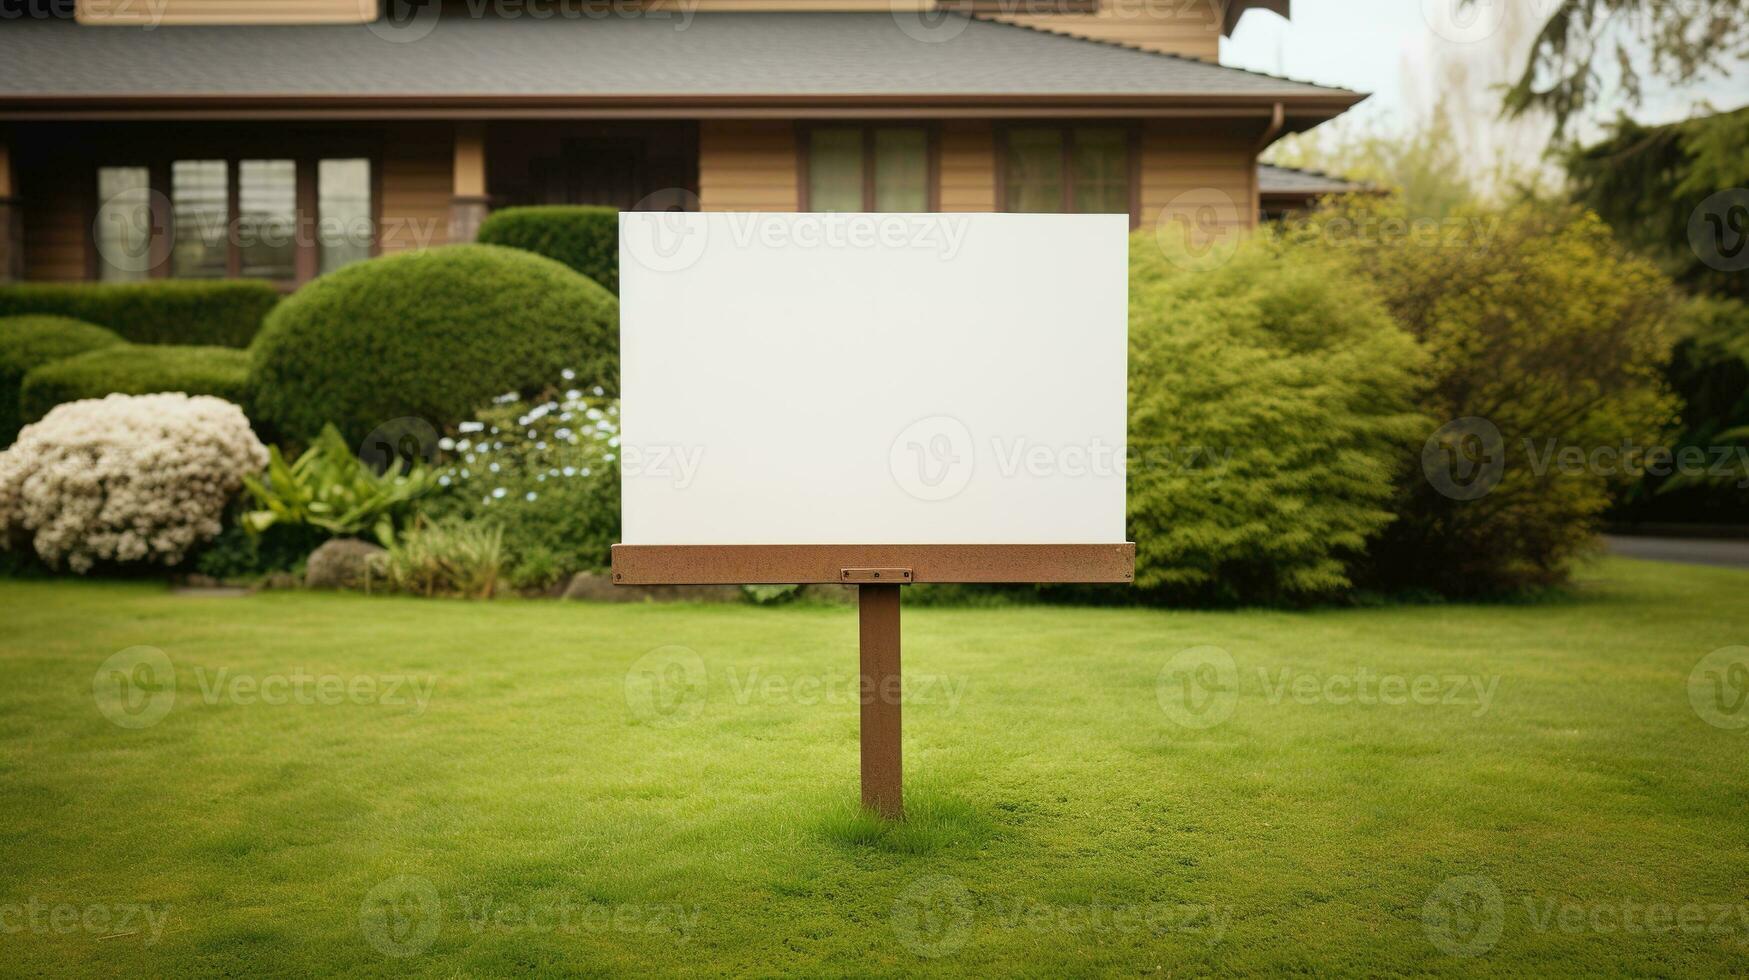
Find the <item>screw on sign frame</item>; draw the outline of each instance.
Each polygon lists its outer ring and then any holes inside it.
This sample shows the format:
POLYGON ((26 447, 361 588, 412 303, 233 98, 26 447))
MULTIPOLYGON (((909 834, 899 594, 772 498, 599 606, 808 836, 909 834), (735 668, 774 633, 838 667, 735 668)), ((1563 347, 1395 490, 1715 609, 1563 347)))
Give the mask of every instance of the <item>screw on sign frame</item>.
POLYGON ((854 584, 858 588, 861 726, 861 797, 863 806, 893 820, 903 816, 900 684, 900 587, 915 583, 1003 584, 1008 583, 1129 583, 1133 581, 1134 543, 1074 545, 614 545, 611 552, 615 585, 854 584))

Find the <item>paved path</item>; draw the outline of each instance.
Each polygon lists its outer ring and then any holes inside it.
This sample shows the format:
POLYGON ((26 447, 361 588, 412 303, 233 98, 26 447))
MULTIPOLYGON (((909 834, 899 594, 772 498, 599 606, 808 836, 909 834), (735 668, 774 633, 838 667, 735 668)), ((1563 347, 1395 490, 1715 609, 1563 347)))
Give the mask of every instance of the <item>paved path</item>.
POLYGON ((1696 539, 1606 535, 1605 540, 1611 554, 1627 557, 1679 563, 1720 566, 1749 569, 1749 539, 1696 539))

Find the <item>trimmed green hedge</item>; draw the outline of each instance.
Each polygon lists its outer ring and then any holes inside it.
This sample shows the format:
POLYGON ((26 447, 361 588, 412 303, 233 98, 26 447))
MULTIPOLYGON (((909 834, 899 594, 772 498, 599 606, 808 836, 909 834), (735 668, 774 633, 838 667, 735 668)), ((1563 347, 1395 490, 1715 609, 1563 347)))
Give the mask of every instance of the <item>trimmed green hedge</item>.
POLYGON ((554 259, 589 277, 617 296, 618 290, 618 209, 597 206, 530 206, 503 209, 490 214, 477 231, 477 242, 518 248, 554 259))
POLYGON ((0 446, 8 445, 15 439, 23 423, 20 411, 20 389, 26 374, 40 366, 92 350, 122 344, 123 340, 109 329, 61 316, 31 315, 0 318, 0 446))
POLYGON ((21 411, 27 421, 36 421, 59 403, 102 397, 112 393, 139 394, 170 392, 216 396, 248 408, 248 352, 225 347, 121 344, 88 352, 36 368, 26 375, 21 390, 21 411))
POLYGON ((258 415, 287 437, 309 439, 332 421, 353 445, 386 420, 418 416, 440 429, 463 420, 507 392, 538 390, 568 369, 575 386, 617 392, 618 301, 602 287, 553 260, 511 248, 474 244, 448 246, 359 262, 319 278, 288 298, 272 313, 252 349, 252 390, 258 415))
POLYGON ((138 283, 25 283, 0 285, 0 316, 32 314, 61 315, 107 327, 132 343, 214 345, 239 348, 248 346, 281 296, 271 284, 257 280, 193 281, 167 280, 138 283))

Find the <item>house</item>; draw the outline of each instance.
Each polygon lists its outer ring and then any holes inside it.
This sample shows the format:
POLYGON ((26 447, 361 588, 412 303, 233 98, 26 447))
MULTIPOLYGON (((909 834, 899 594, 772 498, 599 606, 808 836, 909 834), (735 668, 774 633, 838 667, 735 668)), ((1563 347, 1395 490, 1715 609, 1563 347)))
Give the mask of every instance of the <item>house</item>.
POLYGON ((386 0, 194 0, 60 0, 50 15, 11 20, 0 34, 0 276, 37 280, 264 277, 287 287, 366 256, 468 239, 491 207, 559 202, 709 210, 1068 211, 1126 212, 1136 228, 1180 221, 1199 235, 1253 226, 1273 199, 1256 159, 1275 139, 1337 117, 1365 95, 1219 65, 1219 39, 1252 10, 1288 14, 1288 0, 596 0, 386 0))

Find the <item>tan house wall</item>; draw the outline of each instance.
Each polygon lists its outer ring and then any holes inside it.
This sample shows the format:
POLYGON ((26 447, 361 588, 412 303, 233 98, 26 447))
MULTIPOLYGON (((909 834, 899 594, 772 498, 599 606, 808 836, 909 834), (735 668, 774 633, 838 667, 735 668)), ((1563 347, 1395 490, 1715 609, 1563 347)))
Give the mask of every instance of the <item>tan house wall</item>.
POLYGON ((378 0, 76 0, 75 17, 80 23, 109 25, 272 24, 355 23, 374 21, 378 13, 378 0))
POLYGON ((1182 55, 1218 63, 1222 15, 1214 0, 1101 0, 1098 12, 995 17, 991 19, 1047 31, 1120 44, 1152 51, 1182 55))
POLYGON ((1140 202, 1142 223, 1145 228, 1176 218, 1188 219, 1200 226, 1209 224, 1247 228, 1255 226, 1259 217, 1255 203, 1256 135, 1239 130, 1225 132, 1207 124, 1151 121, 1144 124, 1141 140, 1140 202))
POLYGON ((379 248, 383 255, 447 243, 454 186, 453 177, 455 127, 448 123, 390 132, 386 137, 381 153, 379 248))
MULTIPOLYGON (((1163 217, 1186 216, 1203 225, 1255 226, 1255 134, 1198 121, 1155 121, 1144 122, 1140 142, 1140 225, 1150 228, 1163 217)), ((700 126, 699 191, 702 210, 791 211, 797 207, 797 157, 793 123, 760 121, 707 121, 700 126)), ((938 128, 940 203, 942 211, 990 211, 998 209, 996 144, 993 125, 986 121, 948 121, 938 128)))
POLYGON ((991 123, 978 121, 952 121, 943 124, 937 135, 939 155, 940 193, 939 200, 941 210, 951 212, 984 212, 997 210, 994 159, 994 131, 991 123))
POLYGON ((698 189, 701 211, 795 211, 798 205, 797 154, 794 123, 787 121, 707 121, 701 122, 699 136, 698 189))

